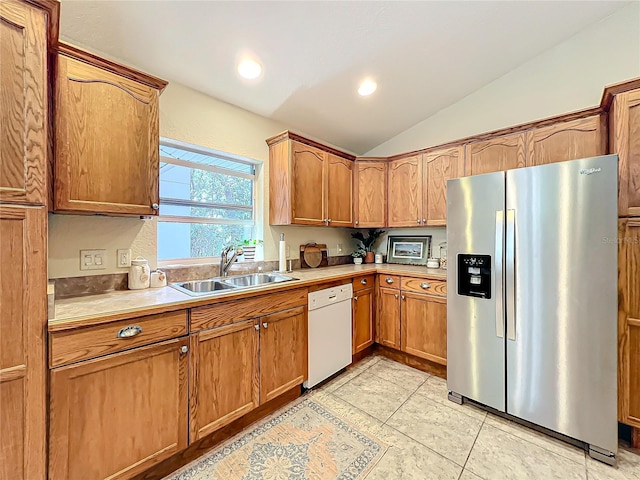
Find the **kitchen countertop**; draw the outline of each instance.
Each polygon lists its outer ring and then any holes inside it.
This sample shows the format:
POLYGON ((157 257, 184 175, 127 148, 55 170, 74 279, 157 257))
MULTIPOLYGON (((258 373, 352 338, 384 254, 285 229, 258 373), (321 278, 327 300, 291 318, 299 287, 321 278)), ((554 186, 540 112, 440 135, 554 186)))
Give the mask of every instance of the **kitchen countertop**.
POLYGON ((429 269, 423 266, 390 264, 367 264, 359 265, 350 264, 324 268, 296 270, 289 274, 298 280, 238 290, 232 290, 207 296, 190 296, 168 286, 159 288, 136 290, 118 291, 104 294, 55 300, 55 318, 48 321, 48 331, 59 331, 124 319, 137 315, 145 315, 190 308, 253 295, 285 290, 312 285, 318 283, 351 278, 358 275, 370 273, 383 273, 413 276, 442 280, 446 280, 447 271, 440 269, 429 269))

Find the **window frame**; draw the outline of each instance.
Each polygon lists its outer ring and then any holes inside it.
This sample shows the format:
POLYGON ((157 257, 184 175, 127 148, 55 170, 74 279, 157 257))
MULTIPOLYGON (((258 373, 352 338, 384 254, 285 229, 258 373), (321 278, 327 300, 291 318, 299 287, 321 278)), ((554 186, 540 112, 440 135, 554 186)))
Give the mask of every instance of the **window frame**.
MULTIPOLYGON (((250 225, 253 237, 257 227, 257 181, 260 168, 264 162, 246 157, 160 136, 159 148, 165 146, 179 149, 194 153, 206 155, 233 162, 250 165, 253 173, 238 172, 220 167, 163 156, 160 152, 159 162, 194 169, 198 169, 233 176, 250 179, 252 182, 251 207, 230 204, 197 202, 192 200, 184 200, 172 198, 164 198, 159 195, 160 207, 164 205, 175 205, 230 209, 245 211, 251 211, 251 220, 215 219, 199 217, 168 215, 157 215, 157 222, 232 225, 250 225)), ((204 264, 219 261, 221 256, 217 256, 158 259, 158 266, 204 264)), ((160 173, 158 179, 160 182, 160 173)))

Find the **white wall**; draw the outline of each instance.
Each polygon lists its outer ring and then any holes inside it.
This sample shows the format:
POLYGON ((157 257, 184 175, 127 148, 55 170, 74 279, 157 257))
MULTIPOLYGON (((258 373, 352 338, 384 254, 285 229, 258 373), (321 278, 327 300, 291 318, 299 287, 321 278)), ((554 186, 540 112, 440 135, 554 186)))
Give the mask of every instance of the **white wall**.
MULTIPOLYGON (((297 258, 299 245, 312 241, 328 244, 330 255, 336 255, 337 244, 342 242, 345 254, 350 253, 355 245, 347 229, 314 227, 272 227, 268 225, 268 148, 264 139, 286 130, 287 126, 215 99, 171 81, 160 98, 160 132, 162 136, 244 156, 265 162, 259 170, 257 182, 258 220, 257 237, 264 239, 264 260, 277 260, 277 244, 281 233, 285 233, 285 238, 290 245, 292 258, 297 258)), ((131 218, 61 215, 49 215, 49 277, 54 278, 123 272, 128 270, 115 267, 116 248, 131 248, 133 257, 140 255, 148 259, 153 269, 157 264, 157 240, 155 220, 148 221, 131 218), (95 271, 79 271, 79 249, 107 248, 107 269, 95 271)))
POLYGON ((366 156, 387 156, 437 145, 469 136, 598 105, 605 86, 640 76, 640 2, 634 2, 586 29, 559 45, 547 51, 450 106, 367 152, 366 156))

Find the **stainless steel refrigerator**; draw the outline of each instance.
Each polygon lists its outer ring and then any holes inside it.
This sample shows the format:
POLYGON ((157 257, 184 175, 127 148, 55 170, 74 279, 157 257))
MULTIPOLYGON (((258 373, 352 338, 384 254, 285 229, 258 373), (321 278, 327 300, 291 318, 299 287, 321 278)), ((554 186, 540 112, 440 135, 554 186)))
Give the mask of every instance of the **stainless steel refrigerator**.
POLYGON ((604 156, 454 179, 447 182, 447 236, 449 252, 447 314, 447 381, 450 399, 460 403, 466 398, 534 424, 589 444, 590 456, 614 464, 617 447, 617 201, 618 155, 604 156))

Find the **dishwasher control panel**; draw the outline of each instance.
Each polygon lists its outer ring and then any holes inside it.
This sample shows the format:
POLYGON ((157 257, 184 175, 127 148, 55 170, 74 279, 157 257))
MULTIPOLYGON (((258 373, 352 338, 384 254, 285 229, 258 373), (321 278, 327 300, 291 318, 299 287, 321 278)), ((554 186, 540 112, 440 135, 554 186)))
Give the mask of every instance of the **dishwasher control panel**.
POLYGON ((308 307, 310 311, 342 301, 349 300, 353 297, 352 283, 338 286, 314 292, 309 293, 308 298, 308 307))

